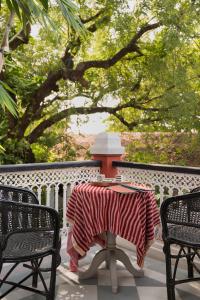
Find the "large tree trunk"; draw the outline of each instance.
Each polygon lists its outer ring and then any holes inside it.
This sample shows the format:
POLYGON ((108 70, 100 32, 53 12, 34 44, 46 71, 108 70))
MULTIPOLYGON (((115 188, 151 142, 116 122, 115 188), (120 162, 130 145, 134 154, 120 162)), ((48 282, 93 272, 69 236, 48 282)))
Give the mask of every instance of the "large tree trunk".
POLYGON ((24 157, 22 157, 24 163, 35 163, 36 161, 34 154, 31 148, 30 146, 30 148, 25 150, 24 155, 24 157))

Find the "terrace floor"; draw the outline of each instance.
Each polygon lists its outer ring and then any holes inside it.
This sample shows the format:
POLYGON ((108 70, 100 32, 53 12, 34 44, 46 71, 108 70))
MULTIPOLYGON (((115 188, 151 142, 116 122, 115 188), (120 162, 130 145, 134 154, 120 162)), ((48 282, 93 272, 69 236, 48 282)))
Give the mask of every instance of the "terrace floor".
MULTIPOLYGON (((164 262, 150 258, 147 255, 145 262, 145 276, 142 278, 134 278, 129 272, 124 269, 123 265, 119 264, 118 267, 119 292, 116 294, 112 294, 109 273, 103 266, 98 272, 97 276, 92 279, 79 282, 76 274, 68 271, 68 258, 65 252, 66 239, 65 241, 64 239, 61 254, 62 252, 62 263, 57 272, 57 283, 56 300, 127 300, 131 299, 138 300, 167 300, 165 281, 165 266, 164 262)), ((176 290, 176 300, 195 300, 200 299, 200 283, 195 283, 180 285, 176 290)), ((41 300, 46 298, 39 295, 32 294, 29 292, 17 289, 2 300, 41 300)), ((80 261, 80 269, 86 269, 95 253, 99 248, 95 246, 90 251, 86 257, 80 261)), ((21 266, 19 270, 12 275, 19 280, 23 275, 25 271, 21 266)), ((135 261, 135 254, 127 250, 127 253, 132 261, 135 261)), ((184 272, 180 269, 178 276, 183 276, 184 272)), ((6 289, 2 287, 2 292, 6 289)), ((46 278, 48 282, 48 273, 46 278)))

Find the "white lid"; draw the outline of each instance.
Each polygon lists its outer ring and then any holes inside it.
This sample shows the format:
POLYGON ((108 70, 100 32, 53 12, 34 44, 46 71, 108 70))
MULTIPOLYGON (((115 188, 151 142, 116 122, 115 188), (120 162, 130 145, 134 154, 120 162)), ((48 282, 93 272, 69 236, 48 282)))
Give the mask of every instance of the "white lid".
POLYGON ((121 146, 121 140, 119 134, 120 133, 114 133, 108 132, 110 133, 104 132, 101 133, 96 136, 96 138, 94 144, 90 149, 91 154, 102 154, 106 155, 119 154, 119 155, 124 153, 124 147, 121 146))

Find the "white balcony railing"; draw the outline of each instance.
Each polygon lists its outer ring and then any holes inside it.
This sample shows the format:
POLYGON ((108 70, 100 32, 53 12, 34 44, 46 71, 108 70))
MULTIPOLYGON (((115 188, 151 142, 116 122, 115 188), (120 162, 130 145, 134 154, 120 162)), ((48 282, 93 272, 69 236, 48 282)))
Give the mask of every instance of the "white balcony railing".
MULTIPOLYGON (((66 227, 66 205, 72 189, 76 184, 95 180, 100 171, 100 161, 83 161, 81 162, 51 163, 19 165, 10 165, 0 166, 0 184, 9 185, 28 188, 34 191, 38 196, 40 203, 53 207, 61 213, 63 229, 66 227)), ((147 184, 154 188, 155 188, 158 200, 162 202, 164 198, 174 194, 180 194, 188 191, 200 185, 200 168, 192 168, 161 165, 153 165, 124 162, 114 161, 112 166, 118 169, 119 174, 123 175, 125 180, 134 182, 147 184)))
POLYGON ((8 165, 0 166, 0 184, 7 185, 11 185, 17 187, 21 187, 28 188, 35 192, 41 204, 53 207, 58 211, 59 211, 62 217, 62 225, 64 229, 66 226, 66 210, 67 200, 71 194, 71 190, 74 185, 81 183, 90 181, 96 178, 100 171, 100 161, 83 161, 81 162, 51 163, 32 164, 12 165, 8 165))
POLYGON ((200 186, 200 168, 185 167, 166 165, 153 165, 136 163, 115 161, 113 162, 113 166, 118 168, 118 173, 123 176, 126 181, 134 182, 139 184, 143 183, 148 185, 155 189, 159 203, 160 205, 164 198, 174 195, 182 194, 188 192, 197 187, 200 186))

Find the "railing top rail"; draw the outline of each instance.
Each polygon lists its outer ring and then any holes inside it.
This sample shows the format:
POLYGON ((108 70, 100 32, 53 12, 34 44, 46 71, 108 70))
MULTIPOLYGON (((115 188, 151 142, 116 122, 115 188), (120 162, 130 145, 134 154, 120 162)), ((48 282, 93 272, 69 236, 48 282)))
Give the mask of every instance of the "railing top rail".
POLYGON ((100 167, 101 165, 101 161, 95 160, 90 160, 86 161, 73 161, 65 162, 45 163, 34 163, 26 164, 6 165, 1 165, 0 168, 0 173, 15 172, 32 171, 39 170, 58 169, 72 168, 89 167, 100 167))
POLYGON ((132 168, 139 169, 152 170, 156 171, 171 172, 176 173, 195 174, 200 175, 200 168, 192 167, 187 167, 171 165, 152 164, 137 163, 133 162, 117 161, 113 161, 112 163, 114 167, 132 168))

